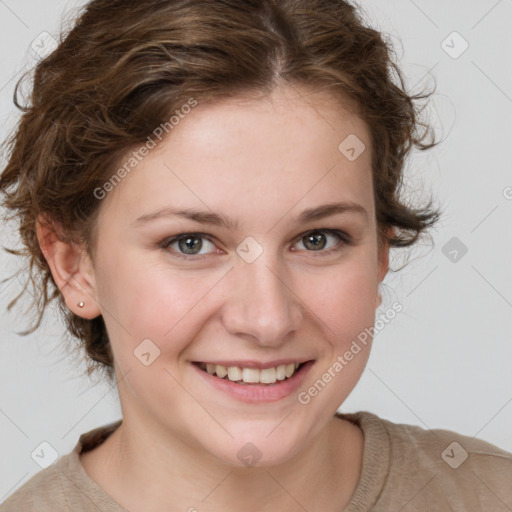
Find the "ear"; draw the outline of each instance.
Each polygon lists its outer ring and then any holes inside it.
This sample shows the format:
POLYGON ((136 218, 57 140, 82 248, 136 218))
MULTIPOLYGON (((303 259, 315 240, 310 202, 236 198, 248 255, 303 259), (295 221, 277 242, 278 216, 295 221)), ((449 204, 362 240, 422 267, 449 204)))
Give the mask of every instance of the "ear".
MULTIPOLYGON (((377 273, 379 285, 381 284, 387 274, 389 267, 389 251, 390 247, 389 243, 386 239, 379 247, 378 252, 378 266, 377 273)), ((376 309, 380 306, 382 302, 382 297, 379 291, 377 296, 376 305, 376 309)), ((393 227, 391 227, 386 230, 386 236, 389 237, 393 235, 393 227)))
POLYGON ((41 250, 49 266, 55 282, 63 296, 67 306, 75 315, 88 319, 92 319, 102 314, 96 299, 96 287, 93 264, 84 247, 80 244, 65 241, 61 231, 55 223, 40 216, 36 223, 36 233, 41 250), (78 306, 83 303, 83 307, 78 306))

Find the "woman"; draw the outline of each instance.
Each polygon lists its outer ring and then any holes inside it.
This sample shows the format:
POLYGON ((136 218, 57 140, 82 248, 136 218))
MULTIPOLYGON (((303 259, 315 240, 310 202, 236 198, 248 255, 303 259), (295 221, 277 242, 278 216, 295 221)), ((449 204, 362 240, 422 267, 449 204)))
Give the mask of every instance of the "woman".
POLYGON ((363 24, 353 6, 339 0, 235 2, 231 1, 93 0, 55 51, 37 66, 32 99, 10 144, 11 154, 0 181, 6 208, 19 218, 21 234, 34 275, 40 276, 40 316, 51 299, 59 301, 70 332, 81 340, 93 370, 101 370, 118 385, 123 419, 84 434, 73 451, 31 479, 0 506, 1 511, 28 510, 262 511, 451 510, 492 510, 511 505, 512 455, 491 444, 452 432, 391 423, 370 413, 342 414, 336 412, 361 377, 369 356, 376 308, 382 303, 378 288, 387 273, 389 248, 412 246, 440 217, 432 205, 414 208, 398 199, 404 161, 412 147, 432 148, 428 127, 418 121, 415 100, 403 90, 399 73, 380 34, 363 24))

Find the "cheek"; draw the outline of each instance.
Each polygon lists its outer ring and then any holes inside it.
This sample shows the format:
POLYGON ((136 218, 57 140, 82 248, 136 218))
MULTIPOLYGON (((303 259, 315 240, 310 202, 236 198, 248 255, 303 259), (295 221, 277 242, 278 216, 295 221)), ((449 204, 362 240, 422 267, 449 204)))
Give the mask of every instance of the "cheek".
POLYGON ((105 262, 98 267, 98 292, 100 304, 115 355, 117 360, 133 357, 133 350, 145 339, 150 339, 163 352, 180 352, 194 335, 194 329, 202 326, 197 315, 201 313, 205 297, 215 286, 221 276, 211 273, 188 272, 184 270, 171 269, 163 263, 148 262, 146 258, 126 252, 121 256, 105 262))
POLYGON ((329 272, 329 277, 321 280, 322 286, 314 288, 315 292, 308 295, 308 300, 318 318, 317 325, 321 326, 321 336, 324 342, 319 353, 320 358, 314 372, 297 394, 297 400, 304 408, 304 414, 320 415, 326 423, 352 391, 363 373, 369 357, 372 339, 367 328, 374 325, 377 290, 376 272, 370 255, 361 253, 358 257, 353 259, 345 265, 340 265, 335 272, 329 272))
POLYGON ((326 335, 332 344, 341 345, 348 343, 367 327, 374 323, 378 285, 375 268, 370 258, 363 256, 361 258, 345 265, 341 265, 334 271, 326 272, 324 277, 318 279, 315 286, 315 279, 308 279, 308 287, 302 291, 306 305, 323 321, 326 335))

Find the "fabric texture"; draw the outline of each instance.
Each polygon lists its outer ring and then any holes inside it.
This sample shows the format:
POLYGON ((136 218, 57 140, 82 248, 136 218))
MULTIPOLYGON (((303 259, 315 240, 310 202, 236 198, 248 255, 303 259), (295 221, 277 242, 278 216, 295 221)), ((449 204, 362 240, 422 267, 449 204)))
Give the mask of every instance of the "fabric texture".
MULTIPOLYGON (((416 426, 393 423, 366 411, 337 415, 360 426, 364 434, 363 465, 358 485, 345 512, 411 512, 415 511, 458 512, 510 512, 512 508, 512 454, 484 441, 443 429, 427 430, 416 426)), ((105 440, 123 421, 119 420, 81 435, 72 452, 59 458, 53 465, 39 472, 12 494, 0 507, 0 512, 75 512, 88 511, 111 512, 128 512, 108 495, 86 472, 80 462, 79 453, 93 448, 105 440)))

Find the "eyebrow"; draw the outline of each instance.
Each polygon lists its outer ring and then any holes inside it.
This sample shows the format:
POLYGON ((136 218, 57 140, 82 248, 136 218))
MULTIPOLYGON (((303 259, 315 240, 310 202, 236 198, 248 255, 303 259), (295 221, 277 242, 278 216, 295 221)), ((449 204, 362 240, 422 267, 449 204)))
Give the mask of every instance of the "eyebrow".
MULTIPOLYGON (((175 216, 185 218, 203 224, 208 224, 223 227, 231 231, 235 231, 239 229, 239 225, 238 221, 217 213, 209 211, 203 211, 195 209, 176 209, 172 207, 168 207, 140 216, 132 224, 138 226, 163 217, 171 217, 175 216)), ((296 218, 296 223, 302 224, 318 220, 338 214, 354 213, 363 216, 367 221, 368 217, 368 213, 362 205, 352 202, 338 202, 336 203, 330 203, 316 207, 307 209, 300 213, 296 218)))

